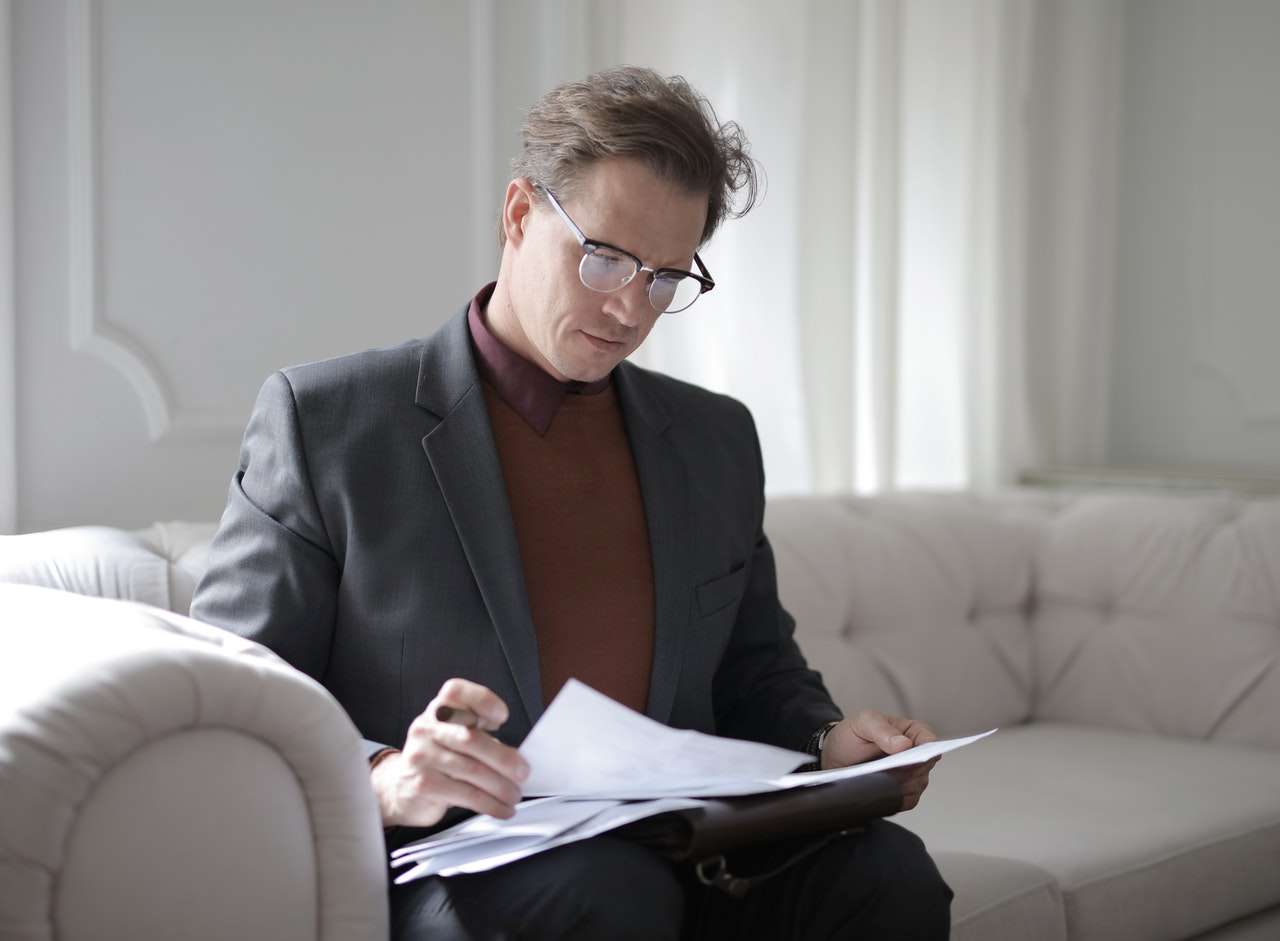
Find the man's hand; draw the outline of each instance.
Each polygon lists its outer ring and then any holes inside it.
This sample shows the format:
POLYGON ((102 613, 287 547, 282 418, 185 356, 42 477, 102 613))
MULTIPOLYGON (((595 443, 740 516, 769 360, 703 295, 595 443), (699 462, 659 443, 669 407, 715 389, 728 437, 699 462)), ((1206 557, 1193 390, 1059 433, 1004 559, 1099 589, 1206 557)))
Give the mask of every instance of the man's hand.
POLYGON ((488 735, 506 722, 509 712, 503 700, 484 686, 455 677, 445 682, 437 696, 412 723, 403 749, 375 762, 371 776, 384 826, 430 826, 440 821, 449 807, 456 806, 505 819, 511 817, 521 797, 521 783, 528 778, 529 767, 518 751, 488 735), (480 719, 478 728, 436 720, 436 710, 441 706, 470 710, 480 719))
MULTIPOLYGON (((856 764, 897 753, 918 745, 938 740, 936 734, 925 724, 916 720, 886 715, 872 710, 863 710, 851 719, 844 719, 829 732, 823 745, 820 766, 823 770, 856 764)), ((900 811, 910 811, 917 805, 928 783, 929 773, 941 758, 937 757, 924 764, 891 770, 902 786, 903 801, 900 811)))

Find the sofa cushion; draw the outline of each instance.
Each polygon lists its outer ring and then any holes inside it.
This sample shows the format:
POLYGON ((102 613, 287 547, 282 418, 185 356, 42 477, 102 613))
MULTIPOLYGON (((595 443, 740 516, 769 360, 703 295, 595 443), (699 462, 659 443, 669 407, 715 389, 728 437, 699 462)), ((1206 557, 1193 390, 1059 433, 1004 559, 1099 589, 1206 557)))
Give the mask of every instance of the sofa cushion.
POLYGON ((944 757, 933 773, 929 789, 917 809, 893 819, 919 834, 934 852, 966 851, 1029 863, 1054 875, 1062 889, 1069 937, 1096 939, 1182 937, 1212 928, 1280 902, 1280 753, 1266 749, 1064 724, 1036 723, 1010 729, 944 757))
POLYGON ((211 523, 165 522, 132 532, 104 526, 81 526, 15 536, 0 536, 0 583, 27 584, 98 597, 134 601, 187 615, 196 584, 206 567, 209 544, 217 526, 211 523))
POLYGON ((1097 724, 1190 737, 1280 747, 1280 509, 1280 500, 1248 501, 1221 497, 1094 496, 1079 499, 1050 521, 1036 556, 1037 589, 1034 620, 1037 687, 1035 719, 1097 724))
POLYGON ((797 638, 810 664, 821 672, 834 699, 846 711, 869 708, 926 718, 944 735, 1022 722, 1030 715, 1033 682, 1028 608, 1033 582, 1032 562, 1043 513, 1027 518, 993 511, 986 503, 971 499, 914 494, 904 498, 790 498, 771 501, 765 524, 777 558, 781 601, 797 620, 797 638))
POLYGON ((1061 892, 1052 874, 1022 861, 965 852, 946 851, 932 854, 941 874, 955 894, 952 904, 952 941, 1000 941, 1033 938, 1037 941, 1065 941, 1067 933, 1061 892))
POLYGON ((81 526, 14 536, 0 536, 0 583, 24 584, 106 598, 135 601, 170 610, 171 600, 168 564, 148 540, 137 534, 105 526, 81 526))

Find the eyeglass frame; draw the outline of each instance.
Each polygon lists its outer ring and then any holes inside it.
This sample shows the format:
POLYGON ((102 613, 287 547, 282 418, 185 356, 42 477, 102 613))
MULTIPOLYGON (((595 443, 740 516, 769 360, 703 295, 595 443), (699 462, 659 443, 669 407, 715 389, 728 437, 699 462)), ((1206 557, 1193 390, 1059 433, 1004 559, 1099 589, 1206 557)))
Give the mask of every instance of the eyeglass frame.
POLYGON ((663 273, 692 278, 700 283, 700 291, 689 304, 674 311, 657 310, 647 290, 646 295, 650 302, 650 307, 660 314, 682 312, 689 309, 697 299, 715 287, 715 281, 696 251, 692 258, 702 274, 671 267, 652 267, 647 265, 638 256, 616 245, 588 237, 572 219, 549 188, 539 183, 534 187, 546 195, 552 207, 568 226, 582 249, 584 258, 591 253, 592 248, 605 248, 631 259, 635 265, 635 271, 618 287, 608 291, 601 291, 586 284, 581 273, 581 260, 579 264, 579 278, 584 287, 598 293, 613 293, 629 285, 641 271, 650 272, 650 290, 654 281, 663 273))

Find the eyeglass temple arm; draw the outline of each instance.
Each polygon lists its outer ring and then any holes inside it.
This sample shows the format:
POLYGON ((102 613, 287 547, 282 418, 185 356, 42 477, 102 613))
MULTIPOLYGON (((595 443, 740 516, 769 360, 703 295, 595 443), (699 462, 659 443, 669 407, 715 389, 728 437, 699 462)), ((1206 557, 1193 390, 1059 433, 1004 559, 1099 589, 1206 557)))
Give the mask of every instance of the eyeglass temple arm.
POLYGON ((702 283, 700 293, 705 293, 715 287, 715 281, 701 259, 698 253, 695 252, 693 258, 695 263, 704 279, 702 283))
POLYGON ((587 238, 580 228, 574 222, 560 204, 554 193, 545 186, 541 184, 535 184, 535 187, 540 190, 547 196, 549 201, 553 208, 569 227, 574 234, 580 245, 584 244, 587 240, 587 238))

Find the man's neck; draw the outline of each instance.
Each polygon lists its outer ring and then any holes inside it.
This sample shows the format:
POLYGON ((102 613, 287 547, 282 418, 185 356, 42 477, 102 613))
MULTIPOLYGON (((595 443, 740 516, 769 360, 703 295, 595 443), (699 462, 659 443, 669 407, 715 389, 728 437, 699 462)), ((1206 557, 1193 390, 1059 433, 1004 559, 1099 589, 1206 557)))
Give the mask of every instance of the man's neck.
POLYGON ((545 359, 530 340, 515 314, 507 286, 507 280, 500 273, 492 295, 481 313, 488 328, 508 349, 537 366, 557 381, 564 382, 569 381, 545 359))

